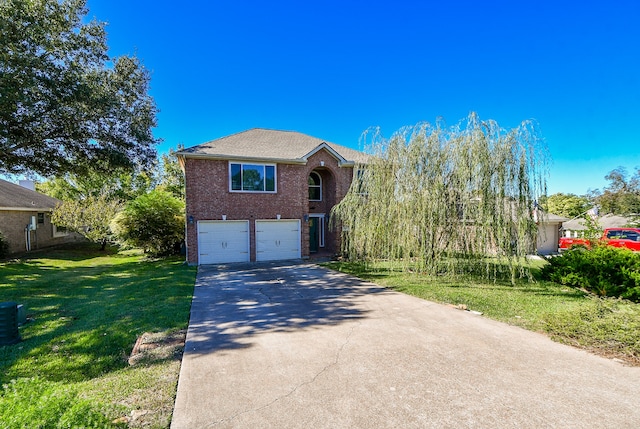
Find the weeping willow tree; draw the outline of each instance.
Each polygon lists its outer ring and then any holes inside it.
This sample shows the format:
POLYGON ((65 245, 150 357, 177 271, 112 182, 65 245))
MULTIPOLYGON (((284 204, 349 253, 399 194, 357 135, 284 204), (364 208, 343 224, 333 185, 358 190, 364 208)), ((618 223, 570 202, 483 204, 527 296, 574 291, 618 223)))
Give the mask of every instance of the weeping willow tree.
POLYGON ((490 277, 498 273, 496 260, 504 262, 513 276, 518 273, 519 260, 536 249, 537 227, 534 213, 537 199, 546 193, 546 174, 545 151, 535 124, 531 121, 522 122, 516 129, 504 130, 494 120, 482 121, 473 113, 454 127, 447 127, 441 122, 434 124, 424 123, 401 129, 389 139, 382 138, 379 128, 364 134, 371 160, 365 165, 359 166, 348 194, 332 211, 333 225, 341 224, 343 253, 348 259, 366 262, 388 260, 403 268, 435 274, 459 274, 480 267, 483 274, 490 277))

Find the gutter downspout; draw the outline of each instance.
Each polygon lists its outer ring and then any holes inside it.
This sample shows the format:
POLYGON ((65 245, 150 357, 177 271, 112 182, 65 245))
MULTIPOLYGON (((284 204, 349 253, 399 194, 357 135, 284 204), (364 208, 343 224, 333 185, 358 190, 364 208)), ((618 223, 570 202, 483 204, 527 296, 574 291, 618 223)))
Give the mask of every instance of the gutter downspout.
POLYGON ((28 253, 31 249, 30 234, 30 224, 28 224, 25 228, 25 240, 26 250, 28 253))

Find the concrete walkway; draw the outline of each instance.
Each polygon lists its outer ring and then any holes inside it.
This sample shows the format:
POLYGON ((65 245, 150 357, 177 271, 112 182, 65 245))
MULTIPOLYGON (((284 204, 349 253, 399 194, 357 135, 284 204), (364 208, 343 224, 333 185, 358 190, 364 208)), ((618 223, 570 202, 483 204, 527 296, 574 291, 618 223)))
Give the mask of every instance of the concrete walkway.
POLYGON ((398 293, 314 265, 291 263, 199 268, 172 424, 172 429, 231 428, 634 428, 640 427, 640 368, 630 367, 552 342, 547 337, 465 312, 398 293))

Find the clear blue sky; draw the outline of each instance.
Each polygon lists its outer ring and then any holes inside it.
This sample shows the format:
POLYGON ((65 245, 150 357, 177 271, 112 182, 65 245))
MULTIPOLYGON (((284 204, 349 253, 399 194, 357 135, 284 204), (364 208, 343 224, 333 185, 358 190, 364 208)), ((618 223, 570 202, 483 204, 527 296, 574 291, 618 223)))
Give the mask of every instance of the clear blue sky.
POLYGON ((548 179, 549 193, 568 192, 580 194, 606 185, 605 174, 620 165, 632 172, 640 165, 640 4, 639 0, 525 1, 291 1, 195 0, 186 2, 137 0, 88 0, 89 16, 106 22, 111 55, 136 54, 152 74, 151 91, 160 110, 155 136, 163 139, 161 153, 181 143, 187 147, 255 127, 294 130, 357 149, 361 132, 372 126, 380 126, 387 137, 401 127, 442 117, 452 125, 475 110, 483 119, 493 119, 508 129, 527 119, 537 120, 553 161, 548 179))

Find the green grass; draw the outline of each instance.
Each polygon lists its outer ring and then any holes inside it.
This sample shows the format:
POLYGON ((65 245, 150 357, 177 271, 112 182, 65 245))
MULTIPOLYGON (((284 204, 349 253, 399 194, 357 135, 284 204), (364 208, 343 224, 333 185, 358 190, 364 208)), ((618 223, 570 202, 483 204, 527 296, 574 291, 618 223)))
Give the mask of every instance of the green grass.
MULTIPOLYGON (((493 282, 470 276, 449 277, 400 272, 383 263, 366 265, 355 263, 333 262, 324 265, 330 268, 348 273, 400 292, 441 303, 465 307, 470 310, 482 312, 484 316, 534 331, 546 334, 556 341, 583 348, 606 357, 617 358, 633 365, 640 365, 640 305, 624 300, 598 298, 587 295, 583 291, 551 282, 519 280, 513 285, 507 278, 493 282)), ((533 262, 530 268, 535 279, 542 262, 533 262)))
POLYGON ((119 253, 113 249, 101 252, 87 246, 74 249, 53 250, 25 259, 0 263, 0 301, 14 301, 25 306, 29 322, 19 329, 23 341, 15 345, 0 347, 0 383, 6 386, 0 400, 0 422, 7 422, 8 416, 17 412, 30 420, 29 413, 42 416, 44 422, 22 421, 19 416, 8 427, 90 427, 125 426, 123 417, 130 417, 132 409, 149 411, 136 421, 130 422, 131 426, 168 427, 172 409, 180 363, 177 354, 146 360, 132 367, 127 360, 138 336, 146 332, 170 334, 187 328, 196 269, 183 265, 181 258, 147 260, 141 253, 133 251, 119 253), (21 408, 19 397, 29 397, 29 401, 21 408), (65 417, 72 404, 77 409, 65 417), (121 423, 110 423, 119 418, 121 423))

